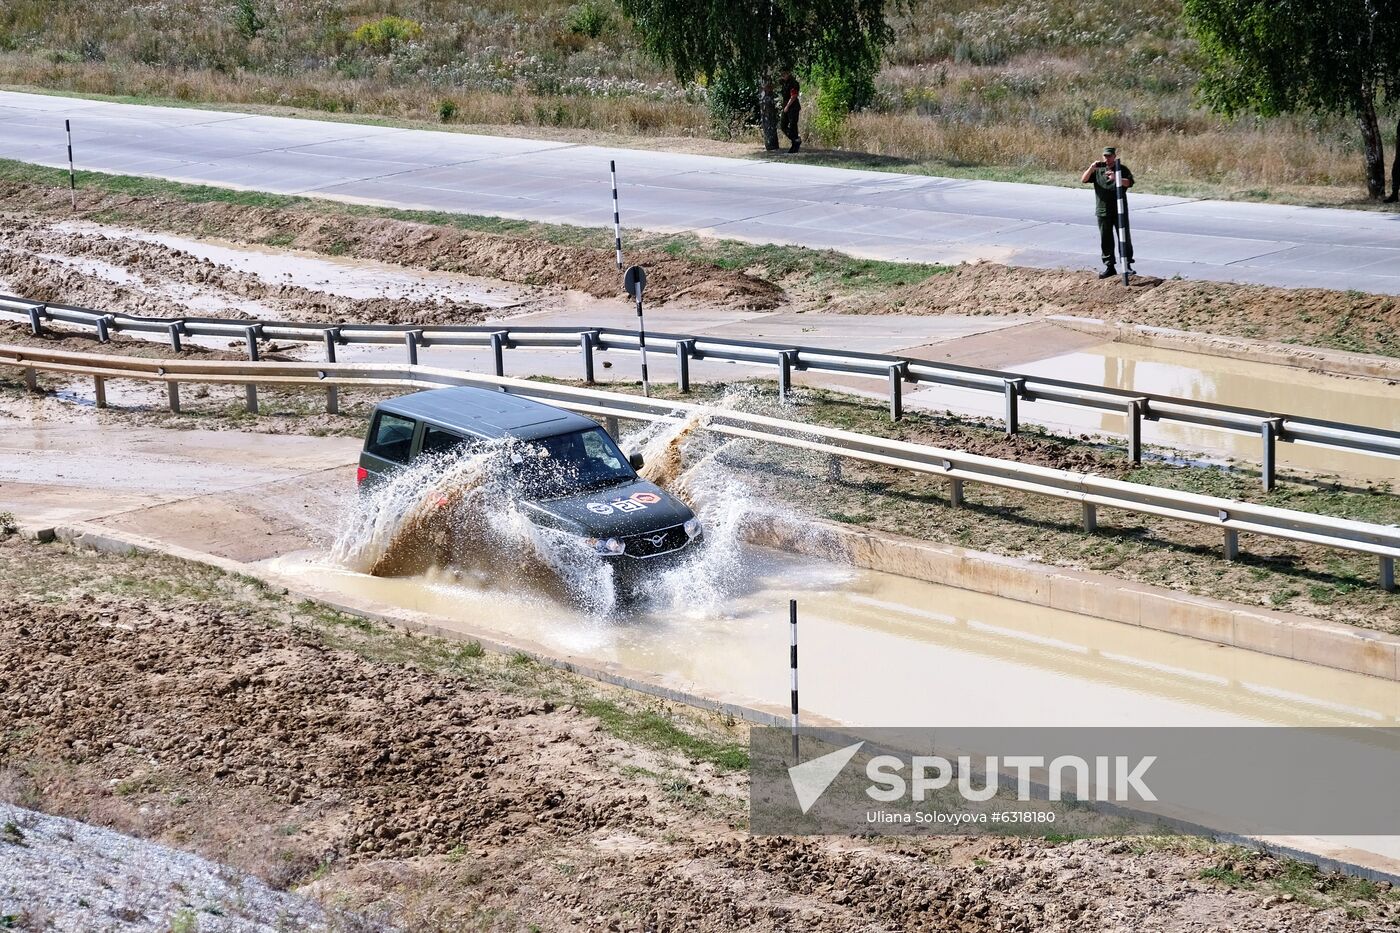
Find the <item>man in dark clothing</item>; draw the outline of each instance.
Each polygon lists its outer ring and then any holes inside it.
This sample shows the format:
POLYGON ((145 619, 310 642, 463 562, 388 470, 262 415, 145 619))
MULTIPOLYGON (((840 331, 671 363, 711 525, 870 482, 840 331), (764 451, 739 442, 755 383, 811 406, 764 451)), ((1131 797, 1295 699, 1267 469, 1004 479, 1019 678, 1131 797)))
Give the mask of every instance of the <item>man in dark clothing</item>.
MULTIPOLYGON (((1092 163, 1081 177, 1081 182, 1094 185, 1096 197, 1096 210, 1101 242, 1102 260, 1106 268, 1098 277, 1106 279, 1116 275, 1115 242, 1114 232, 1118 221, 1118 173, 1121 173, 1124 187, 1131 187, 1134 182, 1132 173, 1126 165, 1118 162, 1115 147, 1106 147, 1103 153, 1103 159, 1092 163)), ((1127 272, 1132 273, 1133 255, 1131 241, 1127 239, 1123 245, 1127 272)))
POLYGON ((799 84, 791 71, 785 69, 782 74, 781 93, 782 107, 780 123, 781 130, 791 141, 790 152, 796 153, 800 150, 801 140, 798 127, 801 107, 799 93, 799 84))

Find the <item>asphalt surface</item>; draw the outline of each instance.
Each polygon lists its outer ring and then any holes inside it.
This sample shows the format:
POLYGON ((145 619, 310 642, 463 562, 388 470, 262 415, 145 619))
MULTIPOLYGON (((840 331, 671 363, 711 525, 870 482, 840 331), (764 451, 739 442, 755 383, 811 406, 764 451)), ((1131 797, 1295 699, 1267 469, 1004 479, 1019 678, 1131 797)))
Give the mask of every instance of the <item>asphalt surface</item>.
MULTIPOLYGON (((1089 190, 826 168, 788 159, 738 159, 586 146, 567 143, 114 103, 0 91, 0 157, 54 166, 67 165, 63 119, 72 118, 76 162, 86 169, 420 209, 444 210, 594 226, 612 224, 608 161, 618 160, 623 220, 627 226, 837 249, 860 256, 897 260, 951 262, 985 259, 1026 266, 1088 268, 1099 262, 1092 194, 1089 190)), ((1134 194, 1131 213, 1138 272, 1151 275, 1400 293, 1400 214, 1214 201, 1134 194)))

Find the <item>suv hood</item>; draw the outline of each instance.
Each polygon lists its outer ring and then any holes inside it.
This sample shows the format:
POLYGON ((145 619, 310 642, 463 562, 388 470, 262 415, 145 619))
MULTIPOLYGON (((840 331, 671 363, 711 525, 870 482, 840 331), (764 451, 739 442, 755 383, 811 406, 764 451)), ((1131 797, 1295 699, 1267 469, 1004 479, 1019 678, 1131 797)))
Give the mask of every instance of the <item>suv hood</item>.
POLYGON ((678 525, 693 517, 693 511, 673 496, 651 483, 640 479, 572 496, 545 501, 533 501, 526 503, 531 510, 541 514, 539 524, 570 530, 585 536, 603 538, 624 536, 678 525))

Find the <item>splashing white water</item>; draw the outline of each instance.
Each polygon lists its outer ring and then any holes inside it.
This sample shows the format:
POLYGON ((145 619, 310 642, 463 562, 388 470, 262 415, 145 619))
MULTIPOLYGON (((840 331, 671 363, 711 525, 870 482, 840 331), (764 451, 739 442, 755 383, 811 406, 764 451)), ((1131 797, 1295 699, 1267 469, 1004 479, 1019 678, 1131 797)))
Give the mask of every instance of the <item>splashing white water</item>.
POLYGON ((542 527, 531 520, 530 508, 514 498, 499 477, 510 468, 511 441, 477 454, 424 456, 363 495, 343 523, 331 554, 336 562, 350 569, 379 576, 415 575, 431 572, 488 589, 543 591, 598 617, 611 615, 621 604, 636 610, 664 610, 689 615, 717 610, 746 583, 743 534, 750 519, 775 511, 772 505, 761 505, 747 488, 721 465, 715 450, 685 469, 711 413, 704 410, 685 419, 654 422, 626 435, 624 446, 645 452, 644 476, 691 504, 704 527, 704 541, 676 563, 629 562, 632 572, 620 578, 612 562, 597 555, 580 537, 542 527))

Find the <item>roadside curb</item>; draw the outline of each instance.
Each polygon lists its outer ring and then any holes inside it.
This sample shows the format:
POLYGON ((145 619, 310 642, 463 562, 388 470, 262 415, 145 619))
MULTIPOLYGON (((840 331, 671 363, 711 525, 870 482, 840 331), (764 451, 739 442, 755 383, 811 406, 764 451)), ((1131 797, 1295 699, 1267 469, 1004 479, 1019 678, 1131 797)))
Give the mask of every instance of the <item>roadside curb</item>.
POLYGON ((1331 374, 1389 380, 1400 380, 1400 359, 1368 354, 1276 343, 1229 336, 1142 325, 1069 315, 1054 315, 1045 319, 1069 329, 1100 337, 1108 341, 1274 365, 1287 366, 1331 374))
POLYGON ((1400 637, 1261 607, 1254 607, 1110 577, 881 532, 810 519, 799 525, 774 516, 755 525, 746 536, 751 543, 849 563, 859 567, 1097 618, 1392 681, 1400 681, 1400 637))

